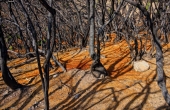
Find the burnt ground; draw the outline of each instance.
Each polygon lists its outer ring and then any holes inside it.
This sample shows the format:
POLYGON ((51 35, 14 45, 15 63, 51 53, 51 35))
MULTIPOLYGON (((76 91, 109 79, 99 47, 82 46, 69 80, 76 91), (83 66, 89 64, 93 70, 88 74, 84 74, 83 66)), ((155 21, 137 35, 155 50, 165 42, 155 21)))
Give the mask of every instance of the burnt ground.
MULTIPOLYGON (((105 49, 103 46, 102 52, 102 56, 101 60, 107 70, 110 74, 110 76, 104 79, 96 79, 89 71, 91 61, 88 54, 88 49, 84 49, 80 51, 75 48, 63 53, 58 53, 58 58, 60 62, 65 65, 68 70, 68 72, 63 73, 61 68, 56 67, 50 71, 50 86, 49 93, 50 109, 53 110, 140 110, 138 109, 147 110, 164 110, 169 109, 162 96, 160 89, 157 84, 156 79, 156 71, 155 58, 149 59, 144 59, 150 64, 150 69, 144 72, 137 72, 133 69, 132 64, 129 63, 130 59, 128 48, 125 42, 123 41, 114 45, 110 43, 107 43, 105 49)), ((5 85, 2 78, 0 72, 0 110, 44 110, 44 104, 42 88, 40 77, 38 73, 37 65, 34 59, 26 64, 18 65, 27 60, 23 58, 21 59, 17 58, 8 62, 8 66, 13 75, 19 83, 29 86, 23 90, 19 90, 13 91, 5 85)), ((164 45, 164 68, 166 75, 167 83, 167 87, 170 91, 170 56, 169 45, 164 45)), ((40 58, 43 65, 44 58, 40 58)))

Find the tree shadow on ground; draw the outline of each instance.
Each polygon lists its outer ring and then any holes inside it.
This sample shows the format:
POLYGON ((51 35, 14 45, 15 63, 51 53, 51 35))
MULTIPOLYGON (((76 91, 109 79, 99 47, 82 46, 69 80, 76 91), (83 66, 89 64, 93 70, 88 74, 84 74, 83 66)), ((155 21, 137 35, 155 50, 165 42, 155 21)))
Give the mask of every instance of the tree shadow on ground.
POLYGON ((88 73, 87 73, 83 75, 72 88, 72 90, 70 94, 74 94, 73 95, 69 95, 59 103, 51 109, 57 110, 72 109, 79 109, 86 110, 94 108, 92 109, 97 109, 97 106, 100 108, 101 103, 105 104, 105 106, 109 106, 104 108, 107 110, 109 110, 114 109, 112 110, 118 109, 118 106, 121 105, 121 101, 128 99, 130 97, 136 95, 132 99, 127 102, 123 109, 125 110, 132 109, 131 106, 132 104, 133 106, 134 101, 145 94, 145 95, 142 101, 134 107, 132 108, 135 109, 142 109, 142 108, 145 104, 148 98, 149 93, 151 92, 149 87, 151 83, 153 83, 154 80, 156 76, 154 76, 153 80, 150 81, 146 86, 142 87, 142 89, 141 91, 137 93, 133 93, 126 96, 119 100, 118 99, 117 93, 119 93, 124 91, 127 89, 131 88, 137 84, 141 83, 140 82, 136 83, 118 91, 117 92, 114 86, 111 87, 101 88, 107 85, 109 83, 113 81, 113 80, 109 78, 108 80, 107 78, 105 79, 97 80, 97 79, 93 82, 86 88, 84 88, 80 91, 76 93, 76 89, 78 89, 78 87, 82 80, 88 73), (109 103, 107 100, 111 101, 110 105, 109 105, 105 103, 109 103), (105 94, 103 93, 107 91, 109 93, 105 94), (98 99, 94 101, 93 101, 96 97, 98 99))
POLYGON ((118 59, 108 67, 107 71, 110 73, 112 72, 116 72, 117 74, 112 77, 114 78, 118 77, 133 69, 132 65, 130 68, 130 62, 124 62, 124 64, 122 64, 117 68, 115 70, 115 66, 119 63, 125 59, 126 59, 129 54, 128 52, 127 54, 126 54, 122 57, 121 57, 118 59))
POLYGON ((159 107, 155 110, 170 110, 170 107, 169 106, 165 104, 165 105, 159 107))
MULTIPOLYGON (((35 84, 30 85, 25 88, 21 89, 18 89, 14 91, 11 91, 9 87, 6 88, 9 90, 9 93, 1 97, 0 102, 1 102, 0 104, 0 108, 3 107, 4 104, 5 105, 7 103, 9 103, 9 105, 10 106, 3 108, 8 110, 12 109, 15 109, 22 110, 38 95, 36 94, 40 94, 40 91, 42 94, 42 87, 40 77, 35 84), (3 101, 4 101, 5 100, 9 102, 4 102, 3 101), (17 106, 20 105, 19 107, 17 106), (2 103, 3 102, 3 103, 3 106, 2 103)), ((32 78, 33 79, 29 81, 27 85, 33 81, 34 80, 36 79, 32 78)), ((35 102, 37 103, 32 103, 33 105, 39 103, 39 101, 35 102)), ((43 97, 42 97, 38 100, 42 101, 43 99, 43 97)), ((50 80, 52 77, 53 76, 50 76, 50 80)))
MULTIPOLYGON (((53 110, 68 110, 73 109, 78 110, 76 109, 87 110, 89 109, 94 110, 116 110, 120 109, 124 110, 135 109, 143 109, 147 102, 149 95, 151 95, 162 91, 155 91, 151 90, 151 85, 155 82, 156 74, 147 82, 137 81, 131 80, 135 82, 134 83, 130 83, 126 81, 124 81, 128 79, 124 79, 121 81, 116 79, 117 77, 113 78, 97 79, 93 77, 89 71, 85 71, 77 69, 74 69, 66 73, 58 74, 54 77, 55 74, 50 76, 50 88, 54 88, 53 89, 49 91, 49 97, 53 97, 53 99, 49 98, 51 102, 55 102, 57 103, 52 103, 50 105, 50 109, 53 110), (130 90, 134 91, 132 93, 128 93, 126 92, 130 90), (63 98, 59 92, 59 91, 63 93, 63 98), (135 90, 140 87, 141 89, 135 90), (67 91, 64 90, 67 89, 67 91), (120 85, 122 86, 117 86, 120 85)), ((34 109, 43 109, 44 106, 40 106, 40 103, 44 103, 43 98, 41 82, 39 79, 36 83, 25 90, 20 92, 13 97, 17 97, 14 101, 10 100, 6 103, 10 103, 8 107, 1 105, 0 106, 1 109, 12 109, 12 107, 18 109, 28 109, 32 107, 34 107, 34 109), (36 103, 33 103, 33 100, 38 96, 41 98, 37 99, 36 98, 36 103), (29 90, 31 87, 32 91, 30 93, 29 90), (12 101, 12 103, 9 102, 12 101)), ((0 101, 2 101, 6 98, 12 97, 11 96, 16 91, 12 91, 12 92, 8 94, 1 100, 0 101)), ((165 106, 161 106, 156 110, 161 109, 168 109, 166 105, 165 106)), ((154 73, 151 70, 150 74, 147 74, 146 78, 147 78, 154 73)))
MULTIPOLYGON (((77 90, 79 85, 83 79, 83 78, 87 77, 90 73, 89 72, 85 72, 84 75, 81 76, 79 80, 77 80, 76 84, 73 86, 68 96, 62 101, 52 108, 53 109, 63 110, 64 109, 78 109, 87 107, 90 108, 100 102, 100 101, 95 103, 95 104, 88 107, 86 104, 82 104, 85 102, 83 101, 89 100, 93 97, 90 98, 89 96, 95 96, 93 95, 97 92, 100 92, 96 90, 100 87, 100 84, 101 86, 104 82, 105 81, 106 81, 106 79, 104 80, 100 80, 94 79, 91 84, 86 87, 88 88, 84 88, 76 93, 76 89, 77 90)), ((110 94, 105 97, 105 98, 101 99, 102 100, 104 99, 111 95, 112 94, 110 94)), ((108 90, 106 89, 102 89, 104 90, 99 90, 101 91, 108 90)), ((112 88, 107 88, 110 89, 112 90, 112 88)), ((86 102, 87 103, 88 105, 88 102, 86 102)), ((92 77, 91 75, 90 77, 92 77)))

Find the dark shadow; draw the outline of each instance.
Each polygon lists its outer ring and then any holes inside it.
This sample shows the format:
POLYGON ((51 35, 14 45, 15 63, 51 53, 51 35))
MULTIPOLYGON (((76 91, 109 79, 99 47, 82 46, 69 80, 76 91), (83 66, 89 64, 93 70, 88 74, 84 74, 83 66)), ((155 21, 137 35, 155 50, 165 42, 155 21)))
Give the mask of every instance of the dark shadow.
MULTIPOLYGON (((38 69, 39 68, 35 68, 32 70, 23 71, 17 74, 13 73, 12 74, 13 76, 17 78, 18 81, 18 78, 16 77, 23 75, 25 73, 34 71, 38 69)), ((24 77, 20 79, 26 79, 24 77)), ((38 76, 38 73, 37 74, 38 76)), ((35 74, 35 76, 36 76, 36 75, 35 74)), ((28 78, 28 77, 27 76, 27 78, 28 78)))
POLYGON ((166 103, 165 105, 159 107, 155 110, 170 110, 170 108, 166 103))
POLYGON ((76 83, 77 84, 73 87, 74 89, 70 92, 73 92, 74 94, 71 96, 69 96, 64 100, 58 104, 54 107, 52 109, 64 110, 65 109, 67 110, 75 108, 73 109, 85 109, 85 108, 88 109, 99 103, 103 100, 107 98, 108 96, 113 95, 111 94, 113 93, 109 94, 98 102, 95 103, 88 107, 89 106, 86 106, 89 103, 85 104, 85 106, 83 107, 82 108, 82 103, 84 103, 84 101, 89 100, 90 100, 89 97, 92 96, 92 97, 98 92, 104 91, 109 89, 113 91, 113 88, 108 88, 101 90, 98 91, 97 89, 107 80, 109 79, 103 79, 94 81, 91 85, 86 88, 78 93, 76 93, 75 95, 74 91, 77 87, 81 81, 82 78, 86 76, 85 75, 87 75, 87 73, 76 83), (92 90, 87 93, 86 93, 89 89, 93 88, 93 90, 92 90), (74 96, 79 95, 77 98, 74 96))
MULTIPOLYGON (((122 75, 127 72, 133 69, 131 68, 130 67, 127 71, 126 69, 126 72, 121 73, 120 71, 122 71, 129 67, 129 65, 127 64, 121 65, 121 67, 120 67, 116 70, 114 70, 115 65, 117 64, 127 57, 129 54, 128 53, 122 57, 118 59, 112 64, 111 64, 107 70, 109 73, 115 71, 113 72, 117 72, 117 74, 113 77, 115 78, 122 75), (122 74, 119 74, 120 73, 122 74)), ((130 63, 129 62, 129 64, 130 64, 130 63)))
POLYGON ((143 88, 141 92, 137 95, 130 101, 129 101, 125 107, 124 106, 124 110, 126 110, 130 109, 130 107, 133 103, 134 101, 138 99, 142 94, 143 96, 144 91, 146 91, 145 94, 146 94, 142 101, 143 102, 137 105, 135 105, 137 106, 131 109, 142 109, 148 98, 149 94, 151 91, 150 90, 150 86, 154 81, 155 77, 156 79, 156 74, 155 74, 152 80, 144 87, 143 88))
MULTIPOLYGON (((40 92, 42 90, 42 86, 40 85, 39 87, 35 89, 29 97, 30 98, 27 98, 19 109, 19 110, 23 110, 26 105, 34 98, 36 94, 40 92)), ((15 103, 14 107, 16 105, 15 103)))
MULTIPOLYGON (((14 103, 10 104, 10 106, 4 109, 6 109, 7 110, 12 108, 10 107, 14 107, 17 106, 20 102, 21 104, 21 99, 23 102, 23 103, 19 109, 19 110, 23 110, 26 105, 33 100, 34 97, 41 91, 42 91, 42 85, 38 86, 39 87, 33 88, 39 83, 41 83, 41 80, 39 80, 34 84, 30 85, 23 89, 19 89, 14 91, 9 90, 9 93, 3 96, 2 99, 0 97, 0 102, 4 101, 3 100, 13 96, 14 97, 18 97, 14 103), (19 93, 14 96, 12 95, 15 93, 19 92, 20 90, 20 93, 19 93), (24 97, 29 97, 26 99, 24 99, 24 97)), ((35 81, 35 77, 33 77, 26 85, 30 84, 34 79, 35 81)), ((50 78, 51 80, 53 76, 50 76, 50 78)), ((4 90, 8 90, 6 89, 4 88, 4 90)), ((43 96, 42 99, 40 100, 43 100, 43 96)), ((8 87, 7 87, 7 88, 11 89, 8 87)))
MULTIPOLYGON (((65 82, 61 82, 61 85, 60 85, 53 91, 49 93, 49 96, 56 92, 58 90, 62 89, 62 87, 66 85, 67 86, 66 84, 76 75, 79 70, 78 71, 74 71, 76 72, 65 82)), ((41 100, 37 101, 37 105, 38 104, 44 100, 43 97, 41 100)), ((53 76, 50 76, 50 78, 51 80, 53 76)), ((72 89, 72 92, 74 92, 74 89, 72 89)), ((61 74, 62 73, 58 74, 57 78, 60 74, 61 74)), ((68 85, 68 87, 69 87, 69 86, 68 85)), ((70 89, 71 89, 71 88, 70 87, 70 89)))
MULTIPOLYGON (((114 98, 109 100, 113 100, 111 104, 105 108, 107 109, 105 110, 113 110, 118 109, 118 108, 121 104, 121 102, 126 100, 131 97, 135 96, 129 100, 125 105, 123 109, 123 110, 136 109, 142 109, 146 103, 147 99, 148 101, 149 94, 153 94, 162 91, 157 91, 151 92, 150 84, 151 85, 154 81, 155 83, 156 73, 154 76, 145 86, 142 86, 139 81, 131 85, 125 84, 121 82, 119 82, 126 86, 117 91, 114 85, 110 87, 105 87, 105 84, 116 81, 116 78, 124 74, 132 69, 133 68, 129 68, 129 65, 121 65, 121 67, 114 71, 118 72, 117 73, 114 77, 110 78, 100 79, 95 79, 95 81, 90 83, 88 87, 84 88, 80 91, 76 92, 83 79, 84 78, 91 74, 89 71, 84 72, 84 74, 76 80, 76 82, 73 86, 69 86, 69 82, 71 82, 74 78, 78 77, 75 75, 78 75, 80 70, 76 70, 72 71, 72 73, 66 81, 62 81, 62 79, 60 79, 60 83, 56 83, 57 87, 52 91, 49 94, 50 97, 52 95, 59 90, 61 90, 65 85, 69 89, 69 93, 67 97, 59 102, 55 105, 50 108, 52 110, 69 110, 73 109, 75 110, 79 109, 82 110, 86 110, 91 109, 101 103, 108 103, 104 101, 107 101, 110 97, 114 98), (131 94, 125 96, 120 99, 119 96, 122 93, 126 90, 136 86, 137 85, 141 85, 142 89, 140 92, 134 92, 131 94), (91 102, 94 98, 98 97, 98 94, 102 93, 102 95, 105 91, 109 91, 110 92, 101 97, 95 102, 91 102), (138 100, 141 96, 143 97, 139 104, 135 103, 136 100, 138 100), (132 108, 133 103, 137 104, 132 108)), ((23 104, 18 108, 21 110, 26 108, 27 104, 31 102, 40 91, 42 91, 42 86, 40 85, 40 86, 36 87, 26 100, 25 98, 23 104)), ((6 109, 10 109, 10 107, 14 107, 18 105, 21 100, 23 100, 23 98, 26 93, 27 89, 24 89, 19 95, 18 93, 17 100, 13 103, 9 105, 11 106, 6 108, 6 109)), ((15 92, 11 91, 1 99, 0 98, 0 102, 9 97, 15 92)), ((111 70, 113 71, 115 64, 127 57, 127 55, 123 56, 125 57, 119 59, 115 62, 112 65, 113 68, 111 70)), ((158 110, 169 109, 169 107, 165 105, 158 108, 156 109, 158 110)), ((42 96, 36 103, 37 105, 44 100, 42 96)), ((41 83, 40 79, 39 81, 29 87, 28 89, 37 85, 35 84, 41 83)), ((35 80, 34 76, 28 83, 28 84, 32 84, 30 83, 35 80)), ((149 74, 147 74, 146 78, 153 74, 154 70, 149 74)), ((56 77, 57 81, 60 77, 61 73, 59 73, 56 77)), ((54 75, 50 75, 50 79, 52 79, 54 75)), ((67 73, 63 73, 64 74, 67 75, 67 73)), ((31 105, 34 106, 35 104, 31 105)))
POLYGON ((13 66, 10 66, 9 69, 12 68, 17 68, 24 65, 32 62, 36 60, 36 56, 35 58, 32 58, 23 62, 13 66))
MULTIPOLYGON (((29 96, 24 102, 19 109, 19 110, 23 110, 26 105, 30 102, 31 102, 31 99, 32 101, 34 97, 41 91, 42 91, 42 85, 39 86, 33 91, 31 95, 29 95, 29 96)), ((32 87, 36 86, 36 84, 41 83, 41 81, 40 79, 39 81, 38 81, 34 84, 29 87, 32 87)), ((42 96, 42 100, 41 98, 39 102, 38 100, 37 103, 35 104, 37 104, 44 99, 42 96)), ((52 78, 52 76, 50 76, 49 80, 53 79, 52 78)), ((13 106, 16 106, 18 104, 13 104, 13 106)), ((25 92, 27 92, 26 90, 25 92)))
POLYGON ((119 69, 115 71, 118 71, 116 72, 118 73, 111 78, 116 78, 132 70, 133 68, 134 67, 129 67, 129 65, 126 65, 125 67, 124 65, 123 69, 119 69), (122 70, 125 69, 128 69, 126 71, 122 70), (123 72, 122 73, 122 71, 123 71, 123 72))
POLYGON ((87 58, 85 56, 84 59, 81 60, 77 67, 79 69, 80 69, 84 66, 89 62, 91 62, 91 59, 87 60, 85 60, 87 58), (84 60, 86 61, 84 63, 83 60, 84 60), (82 64, 82 62, 83 62, 83 63, 82 64))

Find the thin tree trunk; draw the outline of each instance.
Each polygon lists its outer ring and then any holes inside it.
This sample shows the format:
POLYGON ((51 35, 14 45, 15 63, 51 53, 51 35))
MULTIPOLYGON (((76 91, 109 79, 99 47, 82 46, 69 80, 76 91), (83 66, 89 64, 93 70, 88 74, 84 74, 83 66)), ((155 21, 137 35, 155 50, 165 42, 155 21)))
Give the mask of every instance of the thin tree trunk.
POLYGON ((89 39, 89 50, 90 56, 94 61, 96 56, 95 54, 95 50, 94 47, 95 43, 94 45, 95 39, 95 13, 94 15, 95 11, 95 0, 90 0, 90 17, 89 15, 90 19, 90 24, 89 39))

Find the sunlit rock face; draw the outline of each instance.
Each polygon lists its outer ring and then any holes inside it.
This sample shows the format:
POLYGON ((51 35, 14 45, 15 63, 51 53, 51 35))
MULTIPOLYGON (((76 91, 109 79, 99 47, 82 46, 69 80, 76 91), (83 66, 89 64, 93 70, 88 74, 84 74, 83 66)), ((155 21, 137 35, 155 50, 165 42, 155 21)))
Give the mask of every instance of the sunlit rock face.
POLYGON ((149 70, 150 66, 149 65, 146 61, 142 60, 138 61, 135 61, 133 64, 133 68, 134 66, 135 71, 142 72, 149 70))

